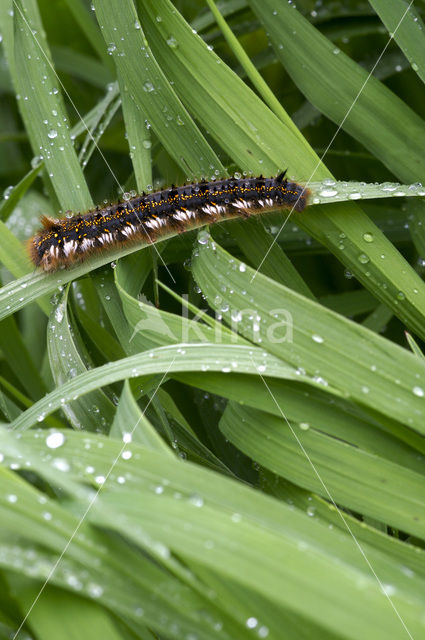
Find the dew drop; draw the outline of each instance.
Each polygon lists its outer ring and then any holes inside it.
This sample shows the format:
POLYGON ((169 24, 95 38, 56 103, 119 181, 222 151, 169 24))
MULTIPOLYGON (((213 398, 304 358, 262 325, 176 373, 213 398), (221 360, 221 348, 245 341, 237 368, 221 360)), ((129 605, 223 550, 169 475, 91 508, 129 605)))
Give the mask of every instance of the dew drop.
POLYGON ((103 595, 104 590, 102 586, 94 583, 89 583, 87 586, 87 591, 90 596, 94 598, 97 598, 103 595))
POLYGON ((69 586, 77 590, 79 590, 83 587, 79 579, 75 575, 71 575, 67 577, 66 581, 69 586))
POLYGON ((43 160, 43 156, 34 156, 31 161, 31 166, 34 170, 43 160))
POLYGON ((53 466, 58 470, 62 472, 67 472, 70 470, 70 466, 68 461, 62 458, 56 458, 53 462, 53 466))
POLYGON ((241 311, 237 310, 233 310, 231 313, 231 317, 232 321, 236 323, 241 321, 242 319, 242 315, 241 311))
POLYGON ((419 386, 415 386, 414 388, 413 386, 413 393, 418 397, 423 397, 425 396, 425 392, 423 388, 419 386))
POLYGON ((46 439, 46 445, 48 448, 55 449, 63 445, 65 441, 65 437, 63 433, 59 432, 53 432, 48 435, 46 439))
POLYGON ((203 231, 199 233, 198 238, 198 243, 202 245, 204 245, 208 244, 209 238, 210 237, 208 233, 204 231, 203 231))
POLYGON ((258 625, 258 621, 255 617, 251 617, 246 620, 246 627, 250 629, 254 629, 258 625))
POLYGON ((12 186, 8 186, 4 191, 3 193, 3 197, 6 201, 9 198, 11 193, 13 189, 13 184, 12 186))
POLYGON ((196 507, 200 508, 201 507, 204 505, 204 501, 202 497, 198 494, 194 494, 189 497, 189 503, 196 507))
POLYGON ((381 186, 381 190, 385 192, 392 192, 397 190, 398 186, 397 184, 395 185, 391 183, 383 183, 381 186))
POLYGON ((383 584, 382 586, 382 590, 384 593, 386 595, 390 597, 396 594, 396 588, 394 585, 388 584, 383 584))
POLYGON ((154 91, 154 87, 152 83, 149 81, 148 81, 143 84, 143 88, 145 92, 150 92, 154 91))
POLYGON ((335 189, 322 189, 319 193, 320 196, 327 198, 334 197, 339 192, 335 189))

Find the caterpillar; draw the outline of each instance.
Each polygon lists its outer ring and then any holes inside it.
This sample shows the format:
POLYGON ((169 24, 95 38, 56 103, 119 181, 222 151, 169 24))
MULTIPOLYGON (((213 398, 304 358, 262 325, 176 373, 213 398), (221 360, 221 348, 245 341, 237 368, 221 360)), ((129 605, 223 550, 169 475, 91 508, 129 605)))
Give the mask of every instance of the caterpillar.
POLYGON ((200 182, 166 189, 148 194, 143 194, 127 200, 66 218, 55 219, 44 216, 40 219, 42 227, 29 241, 29 255, 34 264, 46 271, 69 267, 97 251, 104 251, 113 246, 135 243, 153 243, 158 237, 175 232, 182 232, 194 225, 207 224, 234 217, 250 215, 281 208, 302 211, 308 203, 309 190, 296 183, 287 180, 285 171, 276 177, 268 178, 259 177, 233 178, 200 182))

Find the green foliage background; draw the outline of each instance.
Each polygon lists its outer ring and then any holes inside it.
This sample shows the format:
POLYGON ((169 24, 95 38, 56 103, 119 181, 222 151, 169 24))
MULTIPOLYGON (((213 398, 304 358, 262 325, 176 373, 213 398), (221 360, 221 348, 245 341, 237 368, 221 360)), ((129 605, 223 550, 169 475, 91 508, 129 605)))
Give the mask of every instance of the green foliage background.
POLYGON ((425 68, 424 3, 420 0, 298 0, 297 4, 281 0, 99 0, 0 0, 0 90, 1 94, 0 175, 5 196, 0 206, 0 420, 0 638, 74 638, 224 640, 252 638, 343 639, 419 638, 424 634, 425 540, 425 364, 421 349, 425 334, 423 199, 419 198, 425 176, 425 68), (47 275, 32 269, 23 245, 43 214, 84 210, 102 201, 169 184, 240 173, 272 175, 287 167, 295 180, 313 183, 312 207, 291 217, 279 234, 285 213, 232 222, 166 239, 149 248, 131 247, 94 258, 70 270, 47 275))

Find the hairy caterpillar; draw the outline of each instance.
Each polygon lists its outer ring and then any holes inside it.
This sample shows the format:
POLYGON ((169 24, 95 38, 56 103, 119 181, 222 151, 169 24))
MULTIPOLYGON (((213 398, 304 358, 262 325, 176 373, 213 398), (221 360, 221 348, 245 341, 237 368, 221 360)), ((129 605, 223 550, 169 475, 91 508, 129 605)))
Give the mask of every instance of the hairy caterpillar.
POLYGON ((195 183, 163 190, 153 193, 140 195, 126 201, 99 208, 68 218, 53 219, 43 216, 41 220, 42 228, 29 241, 29 253, 34 264, 47 271, 70 266, 97 251, 104 251, 113 246, 134 243, 151 243, 160 236, 174 231, 183 232, 195 224, 203 223, 208 224, 232 217, 245 216, 281 208, 302 211, 307 203, 309 192, 299 184, 286 180, 285 172, 273 178, 254 177, 237 179, 233 178, 195 183))

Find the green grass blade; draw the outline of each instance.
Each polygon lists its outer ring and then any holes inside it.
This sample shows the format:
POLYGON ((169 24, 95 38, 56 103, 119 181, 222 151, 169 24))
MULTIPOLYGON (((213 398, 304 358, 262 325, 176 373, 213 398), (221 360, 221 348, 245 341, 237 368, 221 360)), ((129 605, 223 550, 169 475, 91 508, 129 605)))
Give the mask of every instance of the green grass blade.
POLYGON ((275 417, 231 403, 223 414, 220 427, 226 437, 236 446, 260 464, 300 486, 321 495, 329 501, 330 495, 336 503, 353 511, 370 516, 399 529, 405 529, 411 534, 425 538, 425 520, 420 514, 424 513, 423 474, 416 473, 400 465, 369 454, 359 448, 351 446, 337 439, 328 437, 313 429, 291 431, 282 415, 275 417))
POLYGON ((124 441, 125 434, 131 434, 131 440, 153 450, 168 454, 172 457, 171 451, 156 431, 143 412, 142 413, 132 394, 127 380, 124 385, 122 394, 117 409, 110 433, 111 437, 124 441))
MULTIPOLYGON (((79 337, 68 312, 67 306, 68 296, 68 287, 63 292, 52 309, 47 330, 48 342, 48 351, 50 367, 55 383, 58 387, 74 377, 87 371, 87 365, 88 357, 86 348, 79 337)), ((62 403, 62 409, 75 429, 83 429, 89 431, 108 432, 112 422, 115 411, 113 403, 102 390, 98 389, 70 404, 62 403)))
MULTIPOLYGON (((425 123, 412 110, 372 76, 365 85, 368 76, 367 72, 341 52, 296 10, 284 3, 276 9, 272 0, 250 0, 250 4, 264 25, 274 45, 279 58, 307 98, 325 114, 339 124, 344 120, 344 128, 383 161, 394 173, 407 182, 422 179, 425 169, 422 149, 425 144, 425 123), (290 46, 279 47, 284 39, 290 46), (354 108, 349 111, 358 95, 354 108)), ((424 313, 425 292, 418 279, 394 250, 370 225, 370 220, 349 205, 341 209, 335 208, 329 214, 321 215, 321 207, 314 218, 300 220, 300 224, 338 255, 367 288, 372 286, 386 305, 418 334, 424 336, 420 318, 424 313), (366 247, 362 236, 370 233, 379 242, 366 247), (358 267, 362 260, 366 260, 367 268, 358 267), (397 297, 400 293, 404 298, 400 307, 397 297), (384 269, 382 255, 389 259, 384 269), (344 243, 339 242, 340 233, 344 233, 344 243)), ((323 166, 318 166, 315 156, 305 153, 303 165, 298 165, 298 157, 294 156, 290 166, 309 177, 315 170, 318 177, 326 178, 323 166)))
POLYGON ((425 26, 420 14, 417 10, 414 4, 405 0, 395 0, 391 2, 385 2, 385 0, 368 0, 381 19, 390 34, 394 34, 394 38, 411 64, 412 69, 416 72, 423 82, 425 82, 425 39, 424 30, 425 26))
MULTIPOLYGON (((222 170, 219 160, 207 143, 168 82, 159 64, 150 50, 137 16, 132 0, 126 0, 118 5, 110 0, 103 2, 95 2, 96 15, 101 27, 103 35, 115 60, 120 81, 121 93, 126 89, 129 94, 129 99, 136 101, 141 113, 141 118, 145 118, 151 123, 154 130, 165 147, 189 177, 196 177, 213 174, 214 169, 222 170), (124 39, 116 38, 119 33, 127 34, 124 39)), ((139 138, 134 153, 143 148, 143 139, 139 138)), ((142 183, 141 177, 137 180, 142 183)))
POLYGON ((43 165, 39 164, 29 171, 22 179, 10 192, 0 205, 0 220, 6 221, 19 201, 31 186, 38 175, 43 165))
MULTIPOLYGON (((173 77, 175 89, 190 111, 210 132, 223 150, 243 169, 249 172, 269 174, 287 167, 287 154, 281 150, 291 148, 294 155, 300 157, 299 148, 301 141, 299 135, 294 132, 293 125, 283 124, 237 75, 197 36, 168 0, 139 0, 140 18, 153 51, 159 63, 168 77, 173 77), (173 33, 173 46, 166 44, 173 33), (156 19, 159 14, 161 21, 156 19)), ((291 161, 290 174, 295 166, 291 161)))
POLYGON ((86 182, 78 162, 72 143, 68 121, 58 80, 53 68, 50 55, 35 1, 31 0, 24 5, 21 0, 17 0, 14 15, 15 22, 14 59, 15 76, 14 81, 17 91, 20 95, 19 105, 31 142, 34 154, 42 157, 49 177, 61 206, 65 210, 86 210, 92 203, 86 182), (73 190, 69 189, 69 184, 73 184, 73 190), (38 36, 34 37, 33 30, 38 36))
MULTIPOLYGON (((207 3, 217 23, 232 51, 241 65, 249 79, 265 102, 275 114, 279 118, 287 125, 292 124, 285 110, 276 98, 256 68, 230 28, 214 0, 207 0, 207 3)), ((292 130, 296 135, 300 135, 297 128, 294 124, 292 130)))
POLYGON ((406 182, 420 180, 424 174, 425 162, 422 151, 425 144, 425 123, 413 110, 382 84, 337 48, 299 13, 284 2, 276 9, 272 0, 249 0, 250 5, 267 30, 278 56, 305 96, 332 120, 339 124, 344 120, 343 127, 386 164, 390 170, 406 182), (278 46, 285 41, 290 42, 290 46, 278 46), (333 100, 327 99, 331 92, 333 100), (352 109, 344 121, 351 106, 352 109))
MULTIPOLYGON (((77 636, 83 637, 88 633, 93 640, 123 640, 123 636, 119 632, 114 623, 112 616, 95 602, 80 598, 78 595, 70 594, 61 589, 48 585, 39 601, 31 612, 28 621, 29 626, 39 640, 48 640, 53 637, 59 640, 72 640, 77 636), (56 615, 51 615, 53 610, 56 615)), ((18 589, 18 599, 24 612, 28 611, 38 594, 38 587, 24 590, 18 589)))
MULTIPOLYGON (((385 596, 387 591, 405 623, 412 632, 422 633, 423 623, 417 615, 421 608, 420 590, 424 579, 418 575, 407 576, 398 565, 389 565, 385 556, 366 544, 362 549, 382 582, 380 586, 350 537, 320 524, 307 515, 225 477, 205 470, 196 465, 181 462, 135 444, 130 445, 131 458, 118 458, 120 443, 98 436, 70 433, 61 446, 60 455, 70 461, 69 477, 79 477, 79 473, 91 463, 103 476, 113 460, 118 459, 114 472, 118 477, 128 474, 125 484, 113 482, 106 483, 90 516, 91 521, 115 530, 138 546, 158 549, 158 561, 165 564, 171 553, 184 558, 193 566, 198 565, 216 573, 226 584, 233 582, 259 595, 261 606, 266 599, 279 608, 283 615, 287 609, 322 627, 324 633, 344 629, 342 637, 356 639, 360 637, 402 637, 405 632, 385 596), (248 562, 251 571, 242 570, 248 562), (89 451, 82 445, 91 444, 89 451), (359 578, 364 588, 359 589, 359 578), (305 579, 313 574, 314 580, 305 579)), ((22 441, 17 453, 30 455, 32 466, 52 482, 61 481, 62 474, 51 464, 45 465, 46 442, 29 431, 23 441, 31 444, 30 454, 22 441)), ((233 638, 246 638, 246 620, 239 619, 237 609, 233 638)), ((251 613, 259 626, 267 624, 268 608, 260 607, 251 613)), ((2 449, 12 462, 15 444, 3 438, 2 449)), ((201 624, 199 632, 206 628, 201 624)))
POLYGON ((112 68, 113 66, 112 62, 108 57, 101 34, 94 20, 87 7, 82 0, 65 0, 69 10, 87 39, 91 46, 96 52, 98 56, 105 66, 112 68))
MULTIPOLYGON (((52 48, 52 54, 55 66, 58 72, 69 74, 74 77, 85 81, 89 83, 93 86, 98 87, 103 90, 110 83, 114 82, 114 76, 110 69, 91 56, 86 55, 67 47, 67 48, 56 46, 52 48)), ((100 38, 103 52, 105 53, 103 39, 100 38)))
POLYGON ((193 263, 195 278, 213 307, 217 296, 227 305, 223 317, 230 323, 237 314, 238 322, 233 324, 242 335, 254 342, 261 340, 262 346, 278 357, 321 381, 324 386, 328 384, 340 390, 343 395, 401 421, 423 433, 423 414, 425 410, 425 369, 420 361, 407 351, 292 291, 259 274, 252 280, 255 272, 247 267, 240 271, 240 263, 212 241, 201 244, 193 263))
MULTIPOLYGON (((2 466, 0 470, 1 482, 4 493, 0 500, 0 513, 2 521, 0 566, 37 580, 40 588, 52 571, 59 555, 72 537, 72 542, 57 568, 50 577, 49 583, 71 591, 100 604, 117 614, 128 618, 138 625, 145 624, 158 632, 177 638, 173 625, 178 624, 178 629, 188 634, 198 620, 197 612, 201 607, 209 615, 226 619, 209 600, 188 588, 147 556, 131 549, 121 540, 111 538, 86 522, 79 523, 80 517, 21 480, 17 475, 2 466)), ((211 640, 223 637, 228 640, 233 637, 231 619, 229 636, 210 629, 202 630, 201 640, 211 640)), ((56 471, 51 474, 47 472, 50 480, 55 479, 71 493, 74 487, 56 467, 56 471)), ((10 440, 7 445, 2 431, 2 443, 13 457, 17 453, 16 446, 10 440)), ((86 505, 87 494, 81 502, 73 505, 81 511, 86 505)), ((153 541, 150 546, 152 554, 159 557, 158 550, 153 541)), ((86 463, 86 471, 88 479, 92 473, 92 463, 86 463)), ((16 628, 22 621, 22 615, 16 621, 16 628)), ((36 463, 34 468, 42 469, 36 463)))
MULTIPOLYGON (((33 271, 30 265, 29 257, 26 253, 22 244, 4 222, 0 220, 0 261, 14 276, 18 278, 22 276, 25 281, 31 277, 31 275, 27 275, 29 270, 33 271)), ((11 282, 8 286, 14 286, 11 282)))
POLYGON ((31 398, 36 399, 43 395, 46 391, 45 385, 24 342, 21 334, 17 326, 14 318, 7 318, 0 324, 0 348, 4 357, 27 393, 31 398))
POLYGON ((306 296, 312 297, 313 295, 310 289, 293 265, 283 250, 277 243, 273 243, 273 236, 265 229, 261 220, 254 218, 255 219, 234 222, 231 228, 234 229, 238 245, 251 265, 257 268, 264 274, 306 296))
MULTIPOLYGON (((184 349, 177 345, 162 347, 108 364, 77 376, 50 393, 14 421, 13 428, 20 429, 28 428, 65 403, 84 395, 97 388, 126 378, 152 375, 177 371, 221 371, 228 368, 237 368, 238 373, 256 374, 258 367, 264 367, 264 354, 261 349, 240 345, 218 345, 205 343, 205 344, 186 345, 184 349)), ((297 379, 309 381, 306 377, 297 375, 295 369, 268 355, 267 362, 270 375, 286 379, 297 379)))

